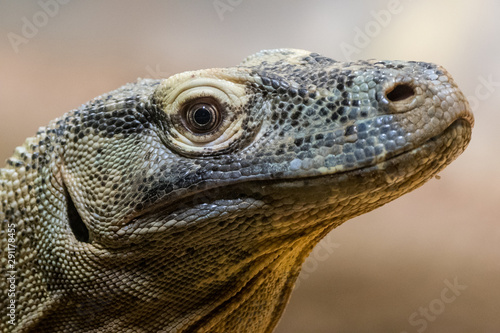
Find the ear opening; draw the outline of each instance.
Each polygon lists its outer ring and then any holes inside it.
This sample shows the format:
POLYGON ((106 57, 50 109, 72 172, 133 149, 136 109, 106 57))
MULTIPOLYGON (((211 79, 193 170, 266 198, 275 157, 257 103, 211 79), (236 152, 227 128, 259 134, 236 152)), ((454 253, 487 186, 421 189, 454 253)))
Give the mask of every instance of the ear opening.
POLYGON ((89 231, 82 218, 77 210, 72 198, 67 189, 64 185, 65 196, 66 198, 68 219, 70 228, 76 239, 81 242, 89 243, 91 242, 90 237, 89 231))

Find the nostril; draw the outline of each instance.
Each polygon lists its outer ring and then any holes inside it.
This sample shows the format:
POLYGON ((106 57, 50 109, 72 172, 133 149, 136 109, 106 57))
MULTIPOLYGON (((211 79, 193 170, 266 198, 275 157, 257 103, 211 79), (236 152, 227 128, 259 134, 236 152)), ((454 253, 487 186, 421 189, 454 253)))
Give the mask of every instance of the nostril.
POLYGON ((391 91, 387 93, 387 97, 391 102, 401 101, 411 97, 415 95, 414 89, 410 86, 406 84, 402 84, 395 86, 391 91))

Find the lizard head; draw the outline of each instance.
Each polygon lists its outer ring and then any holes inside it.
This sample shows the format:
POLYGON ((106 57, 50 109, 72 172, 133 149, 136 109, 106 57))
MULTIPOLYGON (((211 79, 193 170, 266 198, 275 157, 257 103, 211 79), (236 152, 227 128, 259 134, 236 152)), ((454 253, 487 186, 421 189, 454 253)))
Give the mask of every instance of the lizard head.
POLYGON ((129 325, 176 328, 233 330, 243 324, 257 331, 273 327, 283 309, 303 261, 315 244, 330 230, 350 218, 378 207, 423 184, 458 156, 469 143, 473 119, 467 101, 444 68, 429 63, 393 61, 365 61, 341 63, 308 51, 283 49, 258 52, 236 67, 185 72, 163 80, 141 80, 99 97, 67 116, 61 177, 68 200, 68 226, 63 247, 72 253, 76 271, 92 266, 92 271, 64 281, 86 286, 73 296, 82 314, 95 309, 105 309, 129 325), (99 303, 92 299, 92 293, 102 294, 107 283, 117 284, 99 303), (148 313, 163 313, 155 319, 133 312, 139 304, 148 313), (110 282, 110 276, 120 276, 120 282, 110 282))
MULTIPOLYGON (((101 188, 118 200, 89 201, 88 208, 98 217, 112 217, 107 238, 122 239, 150 226, 143 219, 159 213, 158 227, 165 228, 165 223, 188 225, 187 217, 168 220, 168 214, 176 212, 178 207, 203 209, 194 202, 205 205, 237 195, 244 199, 258 195, 279 196, 267 208, 271 212, 283 198, 295 196, 286 211, 302 211, 301 203, 310 202, 313 207, 325 206, 328 219, 341 221, 372 209, 420 185, 434 175, 464 150, 469 141, 473 118, 466 100, 444 68, 429 63, 393 61, 364 61, 344 64, 308 51, 284 49, 263 51, 249 57, 238 67, 202 70, 182 73, 152 84, 155 89, 135 96, 136 102, 130 101, 129 116, 115 114, 126 109, 118 94, 114 94, 111 103, 105 103, 106 135, 113 139, 90 154, 99 156, 99 163, 93 161, 101 170, 101 188), (115 161, 126 163, 129 174, 111 178, 118 168, 115 161), (143 124, 136 129, 129 127, 138 122, 143 124), (342 207, 341 211, 334 212, 333 206, 342 207)), ((80 169, 89 164, 79 160, 73 174, 87 174, 80 169)), ((85 188, 82 181, 80 192, 96 191, 95 182, 85 188)), ((230 201, 225 201, 220 208, 226 212, 231 209, 230 201)), ((191 216, 204 219, 199 212, 192 211, 191 216)), ((238 213, 252 210, 234 206, 238 213)), ((297 227, 306 225, 298 219, 297 227)), ((79 140, 72 151, 78 151, 79 140)))

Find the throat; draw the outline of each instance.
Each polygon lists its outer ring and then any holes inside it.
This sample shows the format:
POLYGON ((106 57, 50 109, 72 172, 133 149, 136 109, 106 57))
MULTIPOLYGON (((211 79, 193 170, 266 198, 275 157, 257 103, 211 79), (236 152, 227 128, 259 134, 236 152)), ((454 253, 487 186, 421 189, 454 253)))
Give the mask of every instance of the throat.
POLYGON ((240 285, 225 297, 224 301, 214 308, 206 315, 202 316, 203 320, 193 324, 187 331, 234 332, 246 331, 253 332, 272 332, 282 314, 288 302, 296 280, 300 272, 302 264, 321 237, 316 237, 299 238, 289 243, 288 247, 267 253, 252 261, 249 266, 241 267, 237 275, 240 285))

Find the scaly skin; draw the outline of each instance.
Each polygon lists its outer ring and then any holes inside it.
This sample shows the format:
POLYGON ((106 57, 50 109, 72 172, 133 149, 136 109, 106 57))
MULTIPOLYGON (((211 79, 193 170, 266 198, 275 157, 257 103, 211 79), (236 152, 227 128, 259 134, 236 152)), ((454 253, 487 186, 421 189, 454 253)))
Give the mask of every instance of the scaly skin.
POLYGON ((303 261, 323 236, 346 220, 376 208, 422 185, 462 153, 470 140, 473 118, 466 100, 444 68, 428 63, 393 61, 365 61, 343 63, 301 50, 270 50, 255 54, 236 67, 185 72, 162 80, 141 80, 99 97, 53 121, 18 148, 6 167, 0 170, 1 331, 18 332, 271 332, 277 323, 289 297, 303 261))

